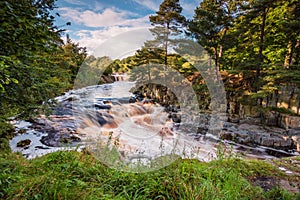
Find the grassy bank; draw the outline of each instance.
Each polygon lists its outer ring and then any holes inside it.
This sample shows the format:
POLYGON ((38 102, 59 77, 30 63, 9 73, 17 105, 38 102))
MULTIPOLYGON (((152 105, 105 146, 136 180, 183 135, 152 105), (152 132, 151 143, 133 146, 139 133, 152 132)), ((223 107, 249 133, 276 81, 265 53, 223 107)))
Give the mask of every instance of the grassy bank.
POLYGON ((157 171, 145 173, 131 173, 118 171, 105 166, 92 156, 82 152, 58 152, 28 161, 19 154, 9 153, 2 153, 0 161, 0 198, 3 199, 300 199, 300 195, 289 193, 275 186, 265 190, 254 183, 257 178, 266 177, 275 179, 284 175, 270 164, 260 161, 247 161, 234 158, 224 158, 208 163, 203 163, 196 160, 184 160, 180 159, 169 166, 157 171))

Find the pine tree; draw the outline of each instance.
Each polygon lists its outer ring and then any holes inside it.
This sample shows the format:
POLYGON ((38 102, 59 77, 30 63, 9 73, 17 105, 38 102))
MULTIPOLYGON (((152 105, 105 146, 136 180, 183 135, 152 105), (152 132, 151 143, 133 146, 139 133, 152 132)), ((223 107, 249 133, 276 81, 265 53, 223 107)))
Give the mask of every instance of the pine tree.
POLYGON ((163 49, 164 53, 164 64, 166 68, 168 64, 168 52, 172 45, 172 40, 177 36, 183 32, 186 22, 185 16, 181 15, 182 9, 181 4, 180 6, 179 0, 164 0, 160 6, 159 11, 157 11, 155 15, 150 16, 151 25, 155 27, 150 30, 154 36, 154 40, 148 41, 144 44, 146 48, 159 48, 163 49))
POLYGON ((214 61, 215 70, 216 74, 220 69, 220 59, 223 54, 223 44, 225 40, 227 32, 233 22, 234 17, 234 13, 237 12, 237 7, 234 1, 228 0, 217 0, 213 1, 209 0, 205 0, 200 3, 200 6, 195 9, 195 13, 194 18, 190 21, 189 26, 189 30, 196 39, 199 44, 204 47, 211 56, 214 61))

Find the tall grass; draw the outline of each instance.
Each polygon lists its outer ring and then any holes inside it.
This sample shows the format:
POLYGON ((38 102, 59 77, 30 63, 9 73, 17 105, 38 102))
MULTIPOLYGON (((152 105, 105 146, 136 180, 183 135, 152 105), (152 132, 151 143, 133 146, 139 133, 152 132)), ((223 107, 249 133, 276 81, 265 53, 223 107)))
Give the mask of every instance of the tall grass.
POLYGON ((1 154, 0 163, 0 198, 5 199, 121 199, 229 199, 295 199, 299 197, 278 189, 275 189, 269 192, 265 192, 260 188, 253 185, 247 180, 251 177, 267 174, 271 175, 277 173, 276 169, 267 163, 259 161, 251 162, 234 158, 223 158, 207 163, 200 162, 196 160, 179 159, 170 165, 159 170, 146 173, 135 173, 120 171, 107 167, 94 157, 84 152, 63 151, 53 153, 31 160, 24 159, 20 154, 10 153, 1 154))

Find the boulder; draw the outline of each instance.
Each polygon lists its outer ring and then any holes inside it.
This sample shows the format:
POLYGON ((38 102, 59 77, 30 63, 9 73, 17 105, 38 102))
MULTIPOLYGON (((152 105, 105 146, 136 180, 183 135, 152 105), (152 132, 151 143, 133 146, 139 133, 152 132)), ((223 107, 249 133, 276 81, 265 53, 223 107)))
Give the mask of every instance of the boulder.
POLYGON ((300 154, 300 135, 294 135, 296 136, 292 136, 291 139, 293 140, 294 144, 296 147, 297 152, 299 152, 300 154))
POLYGON ((268 147, 273 147, 274 145, 274 138, 266 137, 262 137, 261 139, 261 143, 259 145, 265 146, 268 147))
POLYGON ((17 143, 17 147, 21 147, 24 148, 28 147, 31 143, 31 140, 29 139, 24 139, 26 140, 22 140, 17 143))

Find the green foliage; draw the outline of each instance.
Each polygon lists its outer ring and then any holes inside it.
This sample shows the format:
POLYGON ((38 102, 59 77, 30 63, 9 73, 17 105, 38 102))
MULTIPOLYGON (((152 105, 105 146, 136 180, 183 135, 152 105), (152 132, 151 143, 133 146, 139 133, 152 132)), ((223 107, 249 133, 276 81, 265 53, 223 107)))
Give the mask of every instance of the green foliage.
POLYGON ((275 111, 281 113, 290 115, 294 116, 298 115, 297 114, 285 108, 271 107, 263 111, 268 112, 271 110, 271 111, 275 111))
POLYGON ((6 199, 229 199, 269 199, 269 197, 283 198, 288 197, 291 199, 296 196, 285 191, 277 192, 276 190, 266 193, 261 189, 252 185, 247 179, 258 176, 264 176, 266 172, 276 174, 276 169, 271 165, 261 161, 244 161, 234 158, 226 158, 208 163, 202 163, 196 160, 184 160, 180 159, 173 163, 169 166, 158 171, 146 173, 131 173, 119 171, 108 168, 93 157, 83 153, 73 152, 56 152, 30 161, 26 160, 17 154, 6 154, 0 158, 0 197, 6 199))
POLYGON ((1 120, 18 114, 19 117, 29 117, 33 116, 41 110, 46 109, 50 98, 55 97, 71 87, 75 76, 81 63, 84 59, 86 55, 85 49, 78 46, 78 44, 73 44, 68 38, 67 44, 63 44, 61 37, 63 30, 54 25, 55 20, 55 16, 51 15, 52 11, 55 7, 55 0, 35 1, 32 0, 28 1, 17 0, 19 1, 1 1, 0 4, 0 36, 1 40, 0 55, 0 110, 1 120))
POLYGON ((64 57, 61 59, 61 63, 58 64, 63 67, 66 72, 70 76, 70 80, 68 80, 72 83, 75 79, 79 69, 82 64, 85 60, 87 56, 86 49, 85 47, 80 47, 78 43, 76 44, 72 42, 72 41, 67 34, 67 39, 66 44, 63 45, 62 48, 63 51, 61 56, 64 57))
POLYGON ((224 40, 226 36, 226 33, 233 19, 231 8, 233 1, 224 1, 222 0, 214 1, 205 0, 200 3, 200 6, 195 9, 195 14, 193 20, 190 21, 189 26, 189 30, 196 39, 199 44, 205 48, 214 60, 217 67, 219 64, 219 60, 221 56, 224 40))
POLYGON ((74 84, 74 88, 80 88, 84 87, 98 84, 100 81, 101 75, 107 75, 112 73, 113 69, 113 62, 110 58, 105 56, 100 58, 96 58, 93 56, 88 56, 82 64, 76 78, 76 82, 74 84))
MULTIPOLYGON (((8 142, 8 140, 12 138, 15 130, 14 131, 14 127, 10 124, 8 123, 4 120, 0 118, 0 147, 1 151, 6 152, 10 150, 8 142)), ((1 152, 0 153, 1 155, 1 152)))
POLYGON ((186 18, 181 14, 182 8, 178 0, 164 0, 160 5, 159 10, 156 14, 149 17, 152 26, 155 26, 150 30, 155 39, 145 42, 145 48, 154 48, 158 49, 159 48, 163 51, 164 65, 167 66, 168 64, 168 52, 172 45, 174 46, 174 39, 181 33, 182 33, 186 24, 186 18))

